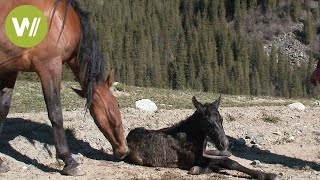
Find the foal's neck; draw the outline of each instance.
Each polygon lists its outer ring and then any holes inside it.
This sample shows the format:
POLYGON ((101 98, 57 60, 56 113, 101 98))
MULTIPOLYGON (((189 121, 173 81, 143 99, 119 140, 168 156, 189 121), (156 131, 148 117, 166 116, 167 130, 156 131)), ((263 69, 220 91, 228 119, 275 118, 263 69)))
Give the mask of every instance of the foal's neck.
POLYGON ((190 141, 197 144, 197 146, 200 145, 199 147, 202 147, 202 145, 206 136, 206 133, 202 131, 201 124, 201 118, 202 118, 200 114, 196 112, 194 112, 194 114, 189 117, 185 120, 171 127, 160 130, 162 131, 173 136, 177 135, 176 134, 181 132, 186 133, 188 141, 190 141))

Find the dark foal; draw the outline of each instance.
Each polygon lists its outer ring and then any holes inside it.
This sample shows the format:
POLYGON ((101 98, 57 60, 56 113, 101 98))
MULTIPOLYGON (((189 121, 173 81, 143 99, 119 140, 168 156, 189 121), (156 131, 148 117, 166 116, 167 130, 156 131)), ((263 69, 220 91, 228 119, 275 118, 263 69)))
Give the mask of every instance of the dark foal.
POLYGON ((127 139, 128 145, 131 151, 125 160, 131 163, 144 166, 159 167, 176 167, 181 169, 190 170, 189 174, 200 174, 213 172, 218 168, 223 168, 243 172, 257 179, 275 179, 277 175, 270 173, 266 173, 259 171, 250 169, 243 166, 226 156, 232 155, 225 150, 228 148, 229 143, 223 128, 223 119, 218 110, 220 101, 220 97, 214 102, 210 104, 202 104, 193 97, 192 101, 197 110, 194 113, 194 114, 185 120, 171 127, 158 130, 147 130, 143 128, 137 128, 133 130, 128 134, 127 139), (209 151, 206 150, 204 144, 207 136, 214 142, 217 150, 209 151))

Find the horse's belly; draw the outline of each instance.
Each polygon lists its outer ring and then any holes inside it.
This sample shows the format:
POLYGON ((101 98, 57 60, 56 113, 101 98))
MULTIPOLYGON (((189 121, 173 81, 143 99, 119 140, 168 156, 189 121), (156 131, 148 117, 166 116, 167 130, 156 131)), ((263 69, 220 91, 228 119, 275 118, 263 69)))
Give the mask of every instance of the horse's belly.
POLYGON ((2 75, 6 75, 7 73, 14 72, 22 71, 26 72, 30 72, 34 71, 31 61, 27 59, 19 57, 19 58, 12 57, 6 56, 0 56, 0 76, 2 75), (4 57, 6 58, 3 58, 4 57))

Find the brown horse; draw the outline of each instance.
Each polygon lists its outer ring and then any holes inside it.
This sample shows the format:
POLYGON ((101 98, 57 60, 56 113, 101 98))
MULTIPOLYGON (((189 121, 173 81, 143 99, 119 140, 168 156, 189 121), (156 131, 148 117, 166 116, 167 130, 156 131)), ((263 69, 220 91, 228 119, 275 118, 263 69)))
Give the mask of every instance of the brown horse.
POLYGON ((316 68, 313 72, 311 76, 311 83, 315 86, 317 86, 317 83, 320 82, 320 60, 319 60, 316 68))
MULTIPOLYGON (((109 88, 113 82, 114 77, 112 72, 104 82, 104 71, 105 65, 98 46, 95 35, 90 27, 87 14, 80 9, 78 4, 72 0, 47 0, 43 1, 33 0, 2 0, 0 3, 0 122, 1 128, 9 110, 13 90, 17 77, 19 71, 36 72, 41 81, 49 118, 52 124, 54 142, 58 157, 64 161, 65 165, 63 173, 69 175, 80 175, 84 174, 80 169, 78 164, 72 157, 67 143, 63 126, 63 120, 60 96, 60 89, 62 64, 66 63, 70 67, 81 86, 82 90, 75 90, 78 94, 87 99, 86 105, 99 129, 109 141, 113 148, 115 156, 122 159, 128 155, 129 151, 124 135, 121 117, 117 101, 110 91, 109 88), (30 48, 21 48, 13 45, 5 35, 4 24, 6 17, 11 10, 20 5, 31 5, 41 10, 47 18, 49 29, 45 39, 37 46, 30 48)), ((7 169, 0 158, 0 171, 5 172, 7 169)))

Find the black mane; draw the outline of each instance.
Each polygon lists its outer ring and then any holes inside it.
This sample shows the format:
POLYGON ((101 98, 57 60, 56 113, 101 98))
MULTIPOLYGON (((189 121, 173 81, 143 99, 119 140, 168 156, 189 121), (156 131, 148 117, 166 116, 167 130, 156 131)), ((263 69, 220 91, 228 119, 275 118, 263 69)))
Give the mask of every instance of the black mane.
MULTIPOLYGON (((86 107, 89 108, 92 102, 93 89, 96 82, 102 82, 104 79, 105 65, 105 61, 100 49, 99 43, 98 43, 96 34, 91 25, 89 21, 89 13, 81 9, 79 3, 74 0, 66 0, 66 10, 62 26, 61 31, 59 35, 59 38, 64 28, 65 23, 70 4, 78 15, 80 19, 81 29, 81 37, 77 57, 77 61, 79 66, 80 72, 79 76, 82 89, 87 89, 86 96, 87 101, 86 102, 86 107), (83 87, 88 86, 85 88, 83 87)), ((56 0, 53 9, 53 17, 56 7, 61 0, 56 0)))

